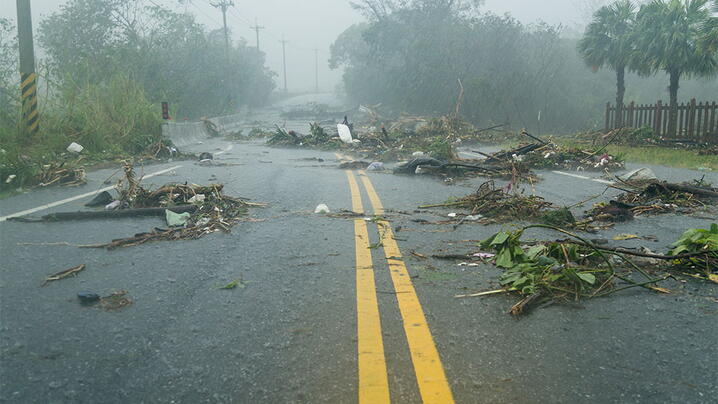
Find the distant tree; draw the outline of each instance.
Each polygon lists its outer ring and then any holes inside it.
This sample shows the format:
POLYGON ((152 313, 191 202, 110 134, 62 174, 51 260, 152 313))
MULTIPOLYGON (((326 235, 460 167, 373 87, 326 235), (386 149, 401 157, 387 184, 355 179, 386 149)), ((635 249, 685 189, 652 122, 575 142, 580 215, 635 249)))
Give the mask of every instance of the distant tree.
POLYGON ((4 127, 6 122, 12 120, 14 111, 11 105, 18 99, 19 91, 19 75, 17 67, 18 58, 17 49, 17 44, 14 25, 8 19, 0 18, 0 122, 0 128, 4 127))
POLYGON ((261 105, 267 101, 274 86, 273 74, 265 65, 265 55, 247 47, 244 41, 236 42, 231 46, 228 67, 224 42, 221 37, 210 32, 189 14, 174 12, 147 0, 69 0, 39 24, 39 43, 47 55, 47 63, 58 83, 74 92, 88 85, 101 83, 116 75, 127 75, 141 85, 152 102, 169 101, 182 116, 197 116, 234 112, 242 105, 261 105))
POLYGON ((718 73, 718 59, 715 52, 702 45, 706 26, 710 21, 709 0, 655 0, 641 8, 638 14, 635 39, 637 48, 636 61, 645 68, 644 74, 654 73, 658 71, 665 71, 670 77, 669 91, 670 95, 670 105, 668 133, 674 136, 677 132, 678 100, 679 83, 682 77, 709 77, 718 73))
POLYGON ((626 70, 630 68, 630 64, 634 52, 633 39, 633 34, 636 18, 636 6, 631 0, 620 0, 610 5, 602 7, 595 12, 593 20, 588 26, 584 35, 579 42, 578 49, 582 57, 588 65, 596 69, 606 65, 616 72, 616 105, 618 110, 616 123, 619 127, 623 125, 621 111, 624 105, 625 85, 625 78, 626 70))

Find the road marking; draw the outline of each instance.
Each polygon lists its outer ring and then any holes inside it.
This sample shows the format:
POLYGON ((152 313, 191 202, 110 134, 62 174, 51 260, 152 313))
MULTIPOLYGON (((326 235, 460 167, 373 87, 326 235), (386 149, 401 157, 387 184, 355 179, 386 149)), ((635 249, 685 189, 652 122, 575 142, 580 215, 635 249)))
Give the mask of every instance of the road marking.
MULTIPOLYGON (((420 392, 424 403, 453 403, 453 396, 424 313, 392 231, 391 226, 383 221, 383 246, 397 298, 420 392)), ((368 195, 376 215, 382 215, 384 211, 383 205, 370 180, 363 171, 358 171, 368 195)))
POLYGON ((592 181, 609 185, 613 185, 615 183, 614 182, 606 180, 579 175, 560 171, 552 171, 553 173, 561 175, 568 176, 581 179, 588 180, 592 181))
MULTIPOLYGON (((363 218, 355 219, 356 277, 358 356, 359 404, 390 403, 390 396, 388 384, 388 376, 384 351, 379 310, 376 292, 374 273, 367 226, 363 218)), ((364 213, 359 187, 352 171, 346 171, 351 191, 353 212, 364 213)))
MULTIPOLYGON (((23 216, 65 204, 71 202, 98 194, 102 192, 111 190, 116 187, 113 185, 94 191, 86 193, 65 199, 22 211, 10 215, 0 216, 0 222, 3 222, 10 218, 15 217, 23 216)), ((142 177, 144 179, 151 178, 177 169, 183 167, 179 165, 170 168, 158 171, 154 173, 148 174, 142 177)))

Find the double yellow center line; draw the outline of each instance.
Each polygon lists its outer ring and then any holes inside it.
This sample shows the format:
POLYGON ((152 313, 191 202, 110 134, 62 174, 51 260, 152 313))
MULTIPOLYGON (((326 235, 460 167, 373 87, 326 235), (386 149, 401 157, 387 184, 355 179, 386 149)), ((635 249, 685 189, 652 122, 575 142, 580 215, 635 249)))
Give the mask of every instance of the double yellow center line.
MULTIPOLYGON (((403 323, 419 390, 424 403, 453 403, 453 397, 437 350, 422 308, 389 223, 379 222, 384 236, 382 242, 403 323)), ((374 276, 366 222, 362 219, 355 219, 357 280, 358 349, 359 403, 390 403, 390 397, 374 276)), ((359 171, 362 183, 371 203, 375 215, 382 215, 384 211, 383 205, 370 180, 363 171, 359 171)), ((347 171, 354 212, 364 213, 358 184, 353 171, 347 171)))

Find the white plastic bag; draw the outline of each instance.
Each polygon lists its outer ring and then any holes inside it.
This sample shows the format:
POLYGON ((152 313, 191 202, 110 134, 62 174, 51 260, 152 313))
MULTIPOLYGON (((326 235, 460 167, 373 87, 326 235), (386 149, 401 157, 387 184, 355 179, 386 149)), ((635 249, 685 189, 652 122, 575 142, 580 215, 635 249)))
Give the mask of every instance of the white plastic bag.
POLYGON ((351 132, 348 126, 343 124, 338 124, 337 127, 338 133, 341 140, 343 142, 347 144, 352 144, 353 140, 351 132))

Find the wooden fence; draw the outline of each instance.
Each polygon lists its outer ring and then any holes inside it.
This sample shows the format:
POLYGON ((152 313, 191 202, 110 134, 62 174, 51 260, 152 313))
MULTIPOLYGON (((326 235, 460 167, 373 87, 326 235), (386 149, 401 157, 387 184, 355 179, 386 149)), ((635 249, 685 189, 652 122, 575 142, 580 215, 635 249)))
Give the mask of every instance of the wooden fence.
POLYGON ((668 133, 669 105, 659 101, 655 104, 646 104, 636 105, 633 101, 619 110, 608 102, 605 113, 605 130, 609 131, 618 127, 618 112, 622 115, 622 127, 640 128, 646 126, 653 128, 654 135, 659 136, 678 139, 685 139, 700 142, 718 143, 718 104, 714 102, 697 103, 693 98, 691 102, 679 104, 678 109, 677 133, 672 134, 668 133))

